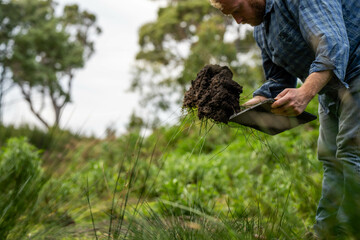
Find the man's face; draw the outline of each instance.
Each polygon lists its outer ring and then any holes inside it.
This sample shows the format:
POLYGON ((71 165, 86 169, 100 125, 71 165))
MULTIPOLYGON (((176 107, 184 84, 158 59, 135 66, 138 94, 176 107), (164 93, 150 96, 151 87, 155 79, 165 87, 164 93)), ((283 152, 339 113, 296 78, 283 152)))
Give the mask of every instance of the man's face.
POLYGON ((223 7, 222 12, 227 15, 231 15, 235 20, 239 24, 249 24, 252 26, 256 26, 260 24, 263 20, 264 14, 265 12, 266 0, 219 0, 223 7))

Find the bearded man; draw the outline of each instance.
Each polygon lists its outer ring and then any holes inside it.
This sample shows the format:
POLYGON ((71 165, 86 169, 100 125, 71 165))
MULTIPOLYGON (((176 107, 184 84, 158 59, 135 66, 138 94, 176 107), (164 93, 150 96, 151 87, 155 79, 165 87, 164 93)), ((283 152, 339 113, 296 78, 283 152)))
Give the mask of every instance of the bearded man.
POLYGON ((360 1, 356 0, 210 0, 211 4, 227 15, 231 15, 238 24, 249 24, 254 26, 254 37, 261 50, 264 70, 267 81, 253 93, 253 98, 244 105, 255 104, 268 98, 272 98, 276 100, 272 105, 272 113, 288 116, 296 116, 303 112, 310 101, 318 94, 319 102, 319 113, 320 129, 318 143, 318 158, 323 164, 324 171, 322 193, 316 214, 315 233, 321 239, 335 239, 348 233, 360 240, 360 233, 357 229, 360 225, 360 68, 360 1), (297 78, 304 83, 296 89, 297 78))

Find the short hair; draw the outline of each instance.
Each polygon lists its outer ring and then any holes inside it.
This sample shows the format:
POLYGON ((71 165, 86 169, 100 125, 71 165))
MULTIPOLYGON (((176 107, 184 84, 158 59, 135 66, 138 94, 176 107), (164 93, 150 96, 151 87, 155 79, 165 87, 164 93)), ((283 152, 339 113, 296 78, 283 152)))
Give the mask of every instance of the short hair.
POLYGON ((223 10, 223 6, 222 5, 219 1, 220 0, 209 0, 211 5, 216 8, 220 10, 223 10))

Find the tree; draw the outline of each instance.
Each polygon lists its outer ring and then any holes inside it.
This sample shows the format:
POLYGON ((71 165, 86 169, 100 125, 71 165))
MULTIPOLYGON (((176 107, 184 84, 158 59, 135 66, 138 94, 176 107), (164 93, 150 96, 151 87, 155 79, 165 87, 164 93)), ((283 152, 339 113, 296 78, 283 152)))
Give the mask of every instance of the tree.
POLYGON ((17 25, 16 23, 20 16, 19 15, 16 6, 11 2, 7 2, 0 0, 0 125, 2 122, 3 102, 3 98, 6 93, 14 86, 11 81, 11 77, 10 70, 8 65, 7 58, 11 52, 12 38, 12 33, 15 29, 17 25))
POLYGON ((90 58, 94 51, 94 42, 92 38, 93 34, 99 34, 101 30, 96 23, 96 16, 86 11, 81 11, 77 5, 68 5, 64 7, 62 16, 56 16, 55 11, 56 3, 52 0, 10 0, 8 4, 12 4, 16 9, 20 16, 16 23, 16 27, 9 32, 11 39, 11 52, 7 57, 5 62, 11 71, 12 77, 12 81, 19 87, 24 98, 27 102, 31 110, 35 115, 47 128, 56 127, 59 125, 61 114, 64 108, 71 100, 71 93, 74 76, 76 70, 84 67, 85 62, 90 58), (51 107, 54 112, 54 122, 51 123, 43 117, 43 111, 47 103, 48 99, 51 103, 51 107), (41 100, 37 101, 39 95, 41 100))
POLYGON ((252 28, 236 25, 231 18, 223 15, 216 9, 211 6, 208 0, 168 0, 166 6, 158 10, 156 21, 145 24, 139 29, 139 41, 140 49, 136 57, 136 67, 131 89, 142 93, 142 101, 143 105, 152 107, 156 110, 168 110, 173 106, 180 106, 185 91, 186 91, 191 81, 196 78, 196 73, 207 64, 213 64, 228 65, 234 73, 234 79, 251 91, 259 82, 264 80, 260 63, 259 53, 252 36, 252 28))

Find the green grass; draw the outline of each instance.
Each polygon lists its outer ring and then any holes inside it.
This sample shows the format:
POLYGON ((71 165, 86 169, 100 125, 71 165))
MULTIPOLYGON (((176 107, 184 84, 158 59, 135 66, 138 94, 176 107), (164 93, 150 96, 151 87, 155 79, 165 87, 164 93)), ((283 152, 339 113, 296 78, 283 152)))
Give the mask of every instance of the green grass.
MULTIPOLYGON (((56 156, 47 160, 56 164, 43 164, 41 171, 46 173, 46 181, 42 184, 35 202, 30 208, 37 220, 28 222, 21 235, 33 239, 114 239, 302 239, 312 226, 321 187, 321 167, 316 157, 317 126, 312 123, 272 137, 244 128, 235 129, 208 123, 195 122, 190 118, 185 118, 177 126, 157 128, 151 135, 143 137, 139 128, 118 137, 101 140, 85 138, 74 138, 60 150, 55 147, 49 155, 45 155, 46 149, 40 157, 56 156)), ((22 219, 27 215, 26 210, 15 213, 22 219)), ((8 225, 14 232, 22 223, 15 227, 8 225)), ((30 152, 38 152, 35 148, 30 152)))

